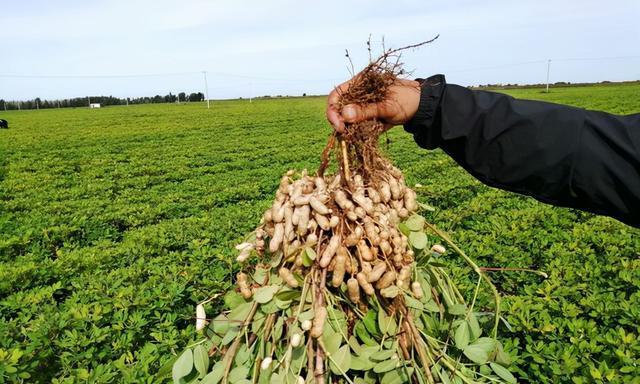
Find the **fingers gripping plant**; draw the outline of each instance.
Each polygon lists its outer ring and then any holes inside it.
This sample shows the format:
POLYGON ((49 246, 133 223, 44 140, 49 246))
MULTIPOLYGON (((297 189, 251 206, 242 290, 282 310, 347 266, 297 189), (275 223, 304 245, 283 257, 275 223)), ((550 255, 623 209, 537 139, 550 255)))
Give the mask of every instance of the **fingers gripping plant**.
MULTIPOLYGON (((322 156, 320 168, 316 174, 289 171, 282 178, 273 203, 248 241, 237 246, 242 271, 236 275, 237 288, 225 294, 225 310, 209 321, 202 306, 197 308, 198 326, 207 337, 185 351, 173 364, 173 377, 176 382, 225 383, 313 383, 337 382, 354 383, 445 383, 516 382, 507 368, 511 361, 496 338, 499 315, 499 297, 494 286, 481 269, 441 232, 417 213, 420 207, 414 191, 406 185, 401 171, 394 167, 378 150, 378 138, 385 128, 380 121, 372 120, 348 125, 343 134, 332 134, 322 156), (441 244, 430 246, 426 231, 432 231, 457 252, 478 275, 477 286, 469 305, 437 257, 446 250, 441 244), (482 280, 489 286, 496 298, 492 332, 485 336, 473 309, 482 280), (325 174, 332 157, 336 159, 337 170, 334 175, 325 174)), ((387 89, 400 76, 399 50, 388 50, 356 76, 348 88, 340 95, 342 104, 379 102, 385 99, 387 89)))

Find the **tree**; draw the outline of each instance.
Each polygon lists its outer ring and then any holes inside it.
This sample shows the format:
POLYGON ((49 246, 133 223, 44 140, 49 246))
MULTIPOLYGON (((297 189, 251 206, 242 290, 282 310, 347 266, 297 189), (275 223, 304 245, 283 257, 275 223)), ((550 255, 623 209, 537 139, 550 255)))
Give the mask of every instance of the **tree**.
POLYGON ((189 101, 203 101, 204 99, 204 94, 200 92, 196 92, 198 93, 191 93, 189 96, 189 101))

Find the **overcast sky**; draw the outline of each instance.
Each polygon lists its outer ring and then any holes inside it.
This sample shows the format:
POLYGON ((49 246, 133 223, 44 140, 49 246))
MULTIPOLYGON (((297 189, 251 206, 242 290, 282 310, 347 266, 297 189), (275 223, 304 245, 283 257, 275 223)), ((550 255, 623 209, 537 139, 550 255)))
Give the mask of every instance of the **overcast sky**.
POLYGON ((547 59, 551 59, 551 81, 583 82, 609 80, 640 80, 640 0, 500 0, 392 1, 184 0, 146 0, 68 1, 23 0, 1 2, 0 18, 0 99, 57 98, 91 95, 135 96, 197 91, 205 91, 201 71, 207 70, 210 98, 224 98, 270 94, 326 94, 331 87, 349 77, 343 50, 349 48, 357 68, 366 64, 367 56, 365 42, 370 33, 377 47, 384 36, 387 47, 397 47, 441 35, 436 42, 419 50, 404 53, 404 62, 417 78, 444 72, 449 82, 467 85, 494 83, 541 83, 546 79, 547 59), (5 76, 69 75, 74 76, 134 75, 167 74, 173 75, 122 78, 63 77, 59 78, 29 78, 5 76))

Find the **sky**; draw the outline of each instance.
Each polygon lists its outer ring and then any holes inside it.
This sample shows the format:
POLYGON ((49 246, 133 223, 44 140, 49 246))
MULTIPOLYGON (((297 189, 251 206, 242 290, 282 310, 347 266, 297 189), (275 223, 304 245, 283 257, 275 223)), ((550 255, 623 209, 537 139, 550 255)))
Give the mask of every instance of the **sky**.
POLYGON ((0 11, 0 97, 7 100, 50 99, 96 95, 130 97, 171 93, 206 91, 202 71, 207 71, 208 94, 211 99, 274 95, 326 94, 334 86, 350 77, 350 68, 343 52, 348 49, 357 70, 368 63, 366 41, 371 34, 374 51, 387 47, 398 47, 440 36, 433 44, 403 53, 403 62, 414 78, 444 73, 449 83, 472 85, 492 83, 541 83, 546 82, 548 59, 550 63, 550 81, 582 82, 640 80, 640 0, 498 0, 394 1, 184 0, 122 0, 94 1, 2 0, 0 11))

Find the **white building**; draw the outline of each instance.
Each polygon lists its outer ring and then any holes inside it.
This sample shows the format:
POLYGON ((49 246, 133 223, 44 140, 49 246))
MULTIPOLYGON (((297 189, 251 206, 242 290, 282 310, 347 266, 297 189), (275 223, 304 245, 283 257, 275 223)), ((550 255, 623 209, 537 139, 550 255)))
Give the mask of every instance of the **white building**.
POLYGON ((97 108, 101 108, 101 104, 99 103, 90 103, 89 107, 92 109, 97 108))

